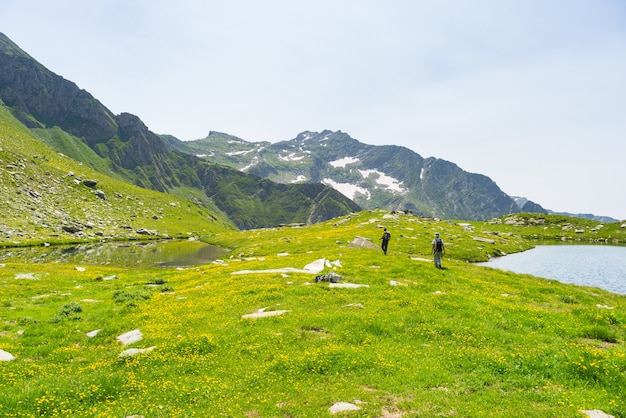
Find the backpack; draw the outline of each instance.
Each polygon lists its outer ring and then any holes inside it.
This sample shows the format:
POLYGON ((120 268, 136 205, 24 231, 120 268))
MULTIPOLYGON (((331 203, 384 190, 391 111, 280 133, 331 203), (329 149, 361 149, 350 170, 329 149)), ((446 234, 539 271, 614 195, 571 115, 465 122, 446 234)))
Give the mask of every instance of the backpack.
POLYGON ((443 248, 443 242, 440 238, 436 238, 435 243, 435 248, 436 252, 442 252, 443 248))
POLYGON ((388 231, 384 233, 384 239, 386 240, 390 240, 390 231, 389 233, 388 231))

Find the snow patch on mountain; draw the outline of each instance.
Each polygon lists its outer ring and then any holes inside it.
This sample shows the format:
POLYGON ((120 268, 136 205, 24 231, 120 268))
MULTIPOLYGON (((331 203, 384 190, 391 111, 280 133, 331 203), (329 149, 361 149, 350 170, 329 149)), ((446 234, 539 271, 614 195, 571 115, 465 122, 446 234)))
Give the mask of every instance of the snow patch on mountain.
POLYGON ((248 170, 256 165, 260 162, 260 160, 258 156, 256 156, 252 158, 250 164, 241 168, 240 171, 243 172, 247 171, 248 170))
POLYGON ((296 177, 297 178, 293 180, 289 183, 296 183, 305 182, 307 181, 307 177, 303 175, 299 175, 296 177))
POLYGON ((231 152, 227 152, 226 155, 231 156, 244 155, 248 155, 246 154, 256 151, 253 149, 251 150, 246 150, 231 152))
POLYGON ((377 170, 358 170, 364 178, 368 178, 371 176, 375 177, 375 183, 397 193, 405 193, 409 190, 403 187, 403 182, 389 176, 384 173, 377 170))
POLYGON ((341 159, 340 159, 329 162, 330 165, 336 168, 340 167, 341 168, 345 168, 346 165, 355 163, 360 161, 359 158, 353 157, 346 157, 341 159))
POLYGON ((353 184, 345 183, 339 183, 329 178, 323 178, 322 183, 330 186, 341 193, 345 196, 353 200, 358 192, 360 194, 365 195, 367 200, 369 200, 371 196, 370 192, 366 189, 353 184))
POLYGON ((298 155, 295 153, 289 153, 288 155, 284 156, 279 155, 278 158, 283 161, 300 161, 307 157, 303 155, 298 155))

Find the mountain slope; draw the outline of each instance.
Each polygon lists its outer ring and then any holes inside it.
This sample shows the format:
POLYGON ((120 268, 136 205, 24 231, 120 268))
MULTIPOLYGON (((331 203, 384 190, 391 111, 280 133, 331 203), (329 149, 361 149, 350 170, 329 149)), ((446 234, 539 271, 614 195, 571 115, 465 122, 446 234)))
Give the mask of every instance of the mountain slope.
POLYGON ((14 245, 41 242, 60 242, 97 239, 136 239, 142 235, 169 236, 206 235, 233 229, 233 225, 226 219, 199 206, 171 195, 140 188, 106 176, 55 151, 40 141, 9 113, 8 109, 0 103, 0 194, 3 200, 2 217, 0 221, 0 243, 14 245))
POLYGON ((514 199, 503 193, 492 180, 483 175, 466 172, 453 163, 434 158, 423 158, 418 154, 406 148, 397 146, 375 146, 364 144, 342 132, 322 131, 324 132, 303 132, 294 139, 273 144, 264 142, 252 143, 222 133, 212 132, 204 139, 182 143, 169 142, 172 147, 221 164, 227 164, 240 170, 283 183, 320 182, 331 185, 364 208, 386 207, 395 210, 410 211, 418 215, 475 220, 483 220, 521 211, 514 199))
POLYGON ((75 159, 101 172, 146 188, 171 193, 204 205, 216 212, 220 211, 227 214, 238 227, 250 228, 296 222, 313 222, 348 213, 360 208, 342 195, 321 188, 312 194, 309 185, 293 185, 288 189, 292 199, 289 210, 275 210, 285 206, 284 186, 225 167, 221 167, 174 149, 160 136, 150 131, 137 116, 126 113, 115 115, 86 91, 80 89, 73 83, 49 71, 17 46, 4 35, 0 33, 0 96, 13 115, 45 142, 75 159), (256 191, 252 199, 243 199, 239 189, 249 190, 252 183, 256 191), (224 176, 230 189, 220 186, 220 176, 224 176), (207 178, 218 181, 206 182, 207 178))

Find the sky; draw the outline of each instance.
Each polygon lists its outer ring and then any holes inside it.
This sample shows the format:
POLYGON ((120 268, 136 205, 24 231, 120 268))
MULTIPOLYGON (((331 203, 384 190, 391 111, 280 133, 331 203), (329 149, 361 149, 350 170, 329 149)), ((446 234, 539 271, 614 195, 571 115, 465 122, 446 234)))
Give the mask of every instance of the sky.
POLYGON ((280 141, 292 139, 304 131, 339 130, 368 145, 402 145, 425 157, 434 157, 453 162, 466 171, 489 176, 509 196, 523 196, 553 211, 601 215, 626 220, 626 2, 620 0, 224 0, 1 0, 0 5, 0 30, 45 67, 91 93, 115 114, 126 112, 137 115, 152 131, 186 140, 205 138, 210 131, 224 132, 249 141, 280 141))

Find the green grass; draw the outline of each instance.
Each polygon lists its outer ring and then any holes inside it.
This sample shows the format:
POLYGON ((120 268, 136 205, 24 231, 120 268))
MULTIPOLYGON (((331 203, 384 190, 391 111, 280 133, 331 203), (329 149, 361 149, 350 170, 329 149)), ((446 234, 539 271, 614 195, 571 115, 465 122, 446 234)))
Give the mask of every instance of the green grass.
MULTIPOLYGON (((52 243, 83 242, 105 240, 126 240, 156 238, 136 233, 142 229, 156 231, 159 237, 176 237, 214 233, 235 229, 232 224, 222 213, 212 211, 179 196, 187 194, 191 198, 187 190, 177 190, 179 197, 141 188, 107 176, 79 163, 47 146, 10 115, 7 109, 0 104, 0 194, 3 203, 0 221, 0 246, 37 245, 45 242, 52 243), (79 225, 80 233, 68 233, 62 226, 79 225), (94 189, 83 184, 83 180, 94 180, 98 183, 94 189), (104 198, 98 197, 96 190, 102 191, 104 198)), ((68 145, 71 141, 59 131, 53 129, 49 131, 40 130, 39 134, 47 134, 68 145)), ((85 152, 86 146, 76 146, 75 153, 85 152)))
POLYGON ((139 269, 90 266, 83 272, 64 264, 8 264, 0 269, 0 348, 17 356, 15 361, 0 363, 0 415, 10 417, 42 416, 119 417, 137 414, 149 417, 311 417, 330 416, 329 409, 335 402, 355 402, 362 410, 344 414, 356 417, 483 417, 580 417, 580 409, 599 409, 618 417, 625 417, 626 359, 626 298, 599 289, 567 285, 555 281, 479 267, 466 261, 527 249, 533 244, 514 231, 498 230, 498 225, 475 224, 472 232, 462 225, 407 216, 384 217, 385 212, 365 212, 305 228, 286 228, 209 234, 207 240, 234 249, 222 262, 185 269, 139 269), (359 289, 331 289, 327 283, 314 283, 314 275, 298 273, 260 273, 233 275, 237 271, 303 266, 322 257, 342 264, 334 270, 347 282, 369 285, 359 289), (377 244, 382 225, 393 232, 387 257, 379 250, 347 247, 355 236, 367 237, 377 244), (133 357, 119 358, 124 349, 115 336, 139 328, 145 338, 129 347, 144 348, 155 346, 153 351, 133 357), (428 258, 433 232, 440 231, 448 246, 443 270, 435 269, 428 258), (246 321, 242 316, 261 308, 289 311, 279 316, 246 321), (16 279, 17 274, 31 273, 36 280, 16 279), (84 333, 101 328, 99 335, 89 339, 84 333), (475 239, 492 237, 494 245, 475 239), (102 277, 118 276, 116 280, 102 281, 102 277))

